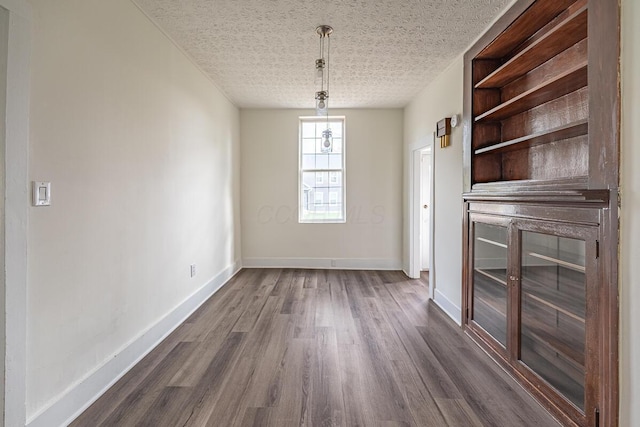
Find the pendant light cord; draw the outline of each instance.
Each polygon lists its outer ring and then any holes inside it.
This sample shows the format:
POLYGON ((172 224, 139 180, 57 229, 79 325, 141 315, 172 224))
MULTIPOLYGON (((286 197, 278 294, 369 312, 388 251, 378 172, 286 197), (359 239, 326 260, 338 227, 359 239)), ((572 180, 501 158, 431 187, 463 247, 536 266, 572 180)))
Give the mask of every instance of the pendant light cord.
MULTIPOLYGON (((320 38, 320 58, 324 63, 324 36, 321 35, 320 38)), ((321 91, 325 90, 324 89, 324 69, 323 69, 323 73, 321 81, 321 91)), ((327 66, 326 65, 326 64, 323 64, 323 68, 327 66)))
POLYGON ((329 129, 329 114, 328 99, 330 95, 329 88, 330 68, 329 63, 330 65, 330 35, 327 35, 327 58, 325 66, 326 67, 327 83, 327 100, 326 109, 327 125, 327 129, 329 129))

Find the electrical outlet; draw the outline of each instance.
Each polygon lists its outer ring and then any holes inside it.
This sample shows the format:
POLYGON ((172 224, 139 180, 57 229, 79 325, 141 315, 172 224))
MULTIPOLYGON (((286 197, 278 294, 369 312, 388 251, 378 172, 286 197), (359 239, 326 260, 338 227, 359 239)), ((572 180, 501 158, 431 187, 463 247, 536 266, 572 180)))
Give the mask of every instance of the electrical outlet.
POLYGON ((191 264, 190 267, 190 273, 191 277, 194 277, 196 274, 196 264, 191 264))

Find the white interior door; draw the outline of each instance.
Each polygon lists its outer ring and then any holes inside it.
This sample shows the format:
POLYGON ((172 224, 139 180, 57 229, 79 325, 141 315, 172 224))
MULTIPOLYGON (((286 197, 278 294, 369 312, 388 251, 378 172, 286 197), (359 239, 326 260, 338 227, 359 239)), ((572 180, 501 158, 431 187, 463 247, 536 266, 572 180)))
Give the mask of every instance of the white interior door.
POLYGON ((431 190, 431 152, 426 151, 421 153, 420 170, 420 210, 421 214, 420 225, 420 266, 421 270, 429 270, 430 266, 430 254, 429 250, 430 242, 430 218, 431 208, 430 204, 431 196, 430 192, 431 190))

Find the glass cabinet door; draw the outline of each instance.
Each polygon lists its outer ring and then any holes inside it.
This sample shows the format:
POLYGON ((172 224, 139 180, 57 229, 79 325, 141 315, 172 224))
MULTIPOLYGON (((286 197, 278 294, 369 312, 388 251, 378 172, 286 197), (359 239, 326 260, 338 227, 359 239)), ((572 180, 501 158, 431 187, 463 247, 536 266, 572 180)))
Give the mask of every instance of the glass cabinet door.
POLYGON ((520 308, 520 359, 523 363, 580 409, 584 412, 585 404, 585 326, 586 294, 585 241, 529 231, 521 231, 520 308))
POLYGON ((507 261, 507 227, 475 222, 473 229, 473 243, 472 313, 471 319, 485 331, 506 348, 507 344, 507 261))

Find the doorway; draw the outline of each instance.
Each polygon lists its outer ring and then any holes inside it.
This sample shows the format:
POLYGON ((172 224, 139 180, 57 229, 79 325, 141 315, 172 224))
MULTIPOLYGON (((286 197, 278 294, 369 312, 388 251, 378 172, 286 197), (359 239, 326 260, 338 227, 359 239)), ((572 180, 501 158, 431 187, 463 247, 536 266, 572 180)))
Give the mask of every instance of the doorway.
POLYGON ((419 233, 420 237, 420 269, 422 273, 430 270, 430 245, 431 241, 430 237, 431 233, 430 227, 431 207, 431 149, 430 147, 420 151, 420 202, 421 210, 420 229, 419 233))
POLYGON ((415 279, 421 278, 423 271, 428 271, 429 293, 432 300, 436 286, 434 243, 434 184, 435 154, 433 150, 435 134, 431 135, 408 147, 408 162, 410 166, 409 177, 409 225, 408 229, 409 245, 409 255, 408 276, 415 279))

